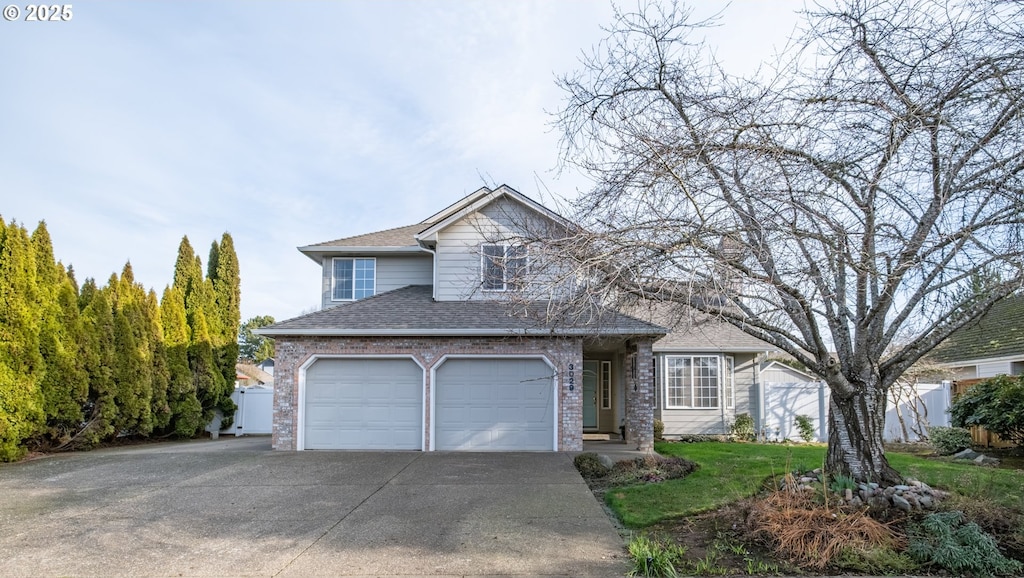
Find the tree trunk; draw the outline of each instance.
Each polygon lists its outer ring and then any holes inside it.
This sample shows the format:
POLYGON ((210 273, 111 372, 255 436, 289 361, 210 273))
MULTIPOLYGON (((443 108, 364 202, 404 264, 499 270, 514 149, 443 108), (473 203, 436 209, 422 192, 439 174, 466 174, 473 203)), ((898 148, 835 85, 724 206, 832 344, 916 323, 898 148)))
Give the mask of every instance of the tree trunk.
POLYGON ((826 460, 827 473, 832 476, 839 475, 847 476, 859 482, 873 482, 886 486, 902 483, 902 476, 890 466, 885 456, 883 443, 886 403, 885 392, 876 387, 867 387, 845 399, 834 395, 830 398, 829 415, 829 442, 826 460))

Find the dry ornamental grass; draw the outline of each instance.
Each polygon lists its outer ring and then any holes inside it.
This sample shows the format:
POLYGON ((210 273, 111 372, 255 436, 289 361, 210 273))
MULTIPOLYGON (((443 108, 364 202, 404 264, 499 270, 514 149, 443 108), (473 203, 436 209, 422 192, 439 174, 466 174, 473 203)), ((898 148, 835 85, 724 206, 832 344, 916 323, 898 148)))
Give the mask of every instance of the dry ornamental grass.
POLYGON ((748 517, 748 527, 754 536, 769 543, 775 552, 799 565, 820 569, 827 567, 845 550, 902 549, 904 538, 898 534, 888 525, 872 518, 863 510, 843 510, 828 507, 814 502, 811 492, 789 491, 784 490, 773 493, 755 502, 748 517))

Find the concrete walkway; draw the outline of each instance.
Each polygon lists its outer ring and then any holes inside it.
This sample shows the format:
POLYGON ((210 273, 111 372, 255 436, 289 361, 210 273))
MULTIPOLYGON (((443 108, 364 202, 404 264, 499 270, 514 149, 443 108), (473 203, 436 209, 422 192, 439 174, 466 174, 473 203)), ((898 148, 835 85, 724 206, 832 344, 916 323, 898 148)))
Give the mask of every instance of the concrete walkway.
POLYGON ((256 576, 537 575, 620 576, 628 569, 622 540, 572 465, 570 455, 557 453, 285 452, 270 452, 268 438, 224 438, 54 456, 17 464, 0 465, 0 576, 256 576))

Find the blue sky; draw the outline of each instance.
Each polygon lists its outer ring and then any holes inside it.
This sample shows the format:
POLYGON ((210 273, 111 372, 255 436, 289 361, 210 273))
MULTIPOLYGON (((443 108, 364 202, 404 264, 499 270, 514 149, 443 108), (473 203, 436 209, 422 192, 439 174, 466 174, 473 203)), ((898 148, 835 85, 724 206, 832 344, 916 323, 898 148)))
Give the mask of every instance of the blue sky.
MULTIPOLYGON (((281 320, 315 308, 319 301, 319 269, 295 247, 417 222, 485 184, 507 184, 540 200, 551 194, 570 200, 588 181, 579 174, 557 173, 558 137, 548 126, 562 99, 554 76, 575 70, 579 55, 606 35, 599 27, 611 23, 612 5, 605 1, 421 1, 267 2, 74 2, 71 22, 28 22, 0 20, 0 216, 32 228, 45 218, 59 259, 74 265, 79 281, 92 276, 102 283, 130 259, 138 281, 160 293, 171 279, 179 240, 186 234, 205 262, 210 243, 226 230, 232 234, 241 263, 243 319, 268 313, 281 320)), ((796 23, 801 1, 735 0, 709 39, 729 68, 746 71, 783 44, 796 23)), ((725 1, 698 2, 697 14, 709 15, 727 6, 725 1)))

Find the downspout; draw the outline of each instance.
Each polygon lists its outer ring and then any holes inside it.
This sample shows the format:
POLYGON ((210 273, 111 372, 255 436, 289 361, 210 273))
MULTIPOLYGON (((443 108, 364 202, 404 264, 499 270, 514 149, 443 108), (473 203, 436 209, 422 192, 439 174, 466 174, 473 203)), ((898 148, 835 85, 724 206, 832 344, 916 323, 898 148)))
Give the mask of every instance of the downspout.
MULTIPOLYGON (((423 242, 419 242, 421 249, 431 254, 432 258, 432 297, 433 301, 437 302, 437 291, 438 267, 436 249, 431 249, 423 242)), ((440 235, 440 231, 435 234, 439 241, 440 235)))
MULTIPOLYGON (((755 375, 755 380, 757 392, 758 406, 757 430, 756 436, 759 441, 765 442, 765 393, 761 374, 763 369, 762 365, 763 361, 758 361, 758 369, 755 375)), ((768 357, 768 352, 763 353, 765 362, 768 357)))

